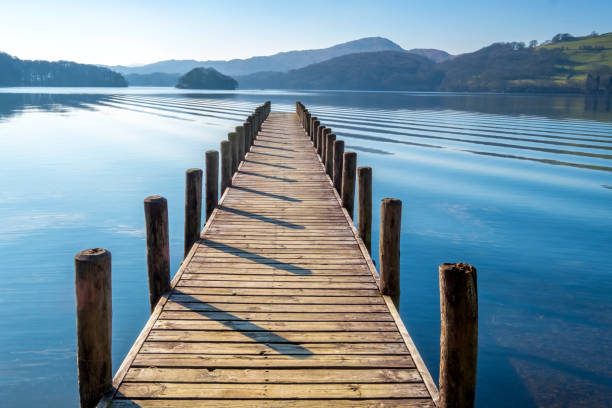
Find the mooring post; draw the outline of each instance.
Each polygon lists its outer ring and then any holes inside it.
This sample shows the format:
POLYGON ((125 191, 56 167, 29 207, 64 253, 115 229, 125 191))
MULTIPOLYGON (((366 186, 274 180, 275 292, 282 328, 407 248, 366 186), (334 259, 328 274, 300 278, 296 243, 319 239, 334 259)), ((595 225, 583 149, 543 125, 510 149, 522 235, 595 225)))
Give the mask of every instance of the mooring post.
POLYGON ((314 116, 312 117, 311 118, 311 122, 308 135, 311 141, 313 141, 313 134, 315 133, 316 127, 319 123, 317 119, 318 118, 314 116))
POLYGON ((112 369, 111 352, 112 330, 112 301, 111 278, 111 253, 105 249, 95 248, 79 252, 75 257, 76 322, 77 334, 77 358, 80 407, 85 408, 95 407, 101 397, 112 389, 112 369))
POLYGON ((384 198, 381 203, 380 233, 379 250, 380 272, 380 289, 382 294, 390 296, 399 311, 400 281, 400 244, 401 222, 401 212, 402 204, 401 200, 393 198, 384 198))
POLYGON ((440 264, 439 269, 441 323, 440 352, 440 375, 439 379, 440 391, 439 408, 473 408, 475 399, 478 337, 478 309, 477 276, 476 270, 472 265, 461 263, 440 264))
POLYGON ((253 114, 250 114, 246 121, 250 123, 250 132, 248 136, 250 145, 251 147, 254 143, 255 137, 254 133, 255 131, 255 119, 253 114))
POLYGON ((234 132, 230 132, 228 136, 228 140, 229 140, 231 144, 232 160, 232 176, 237 170, 240 162, 239 153, 239 145, 238 134, 234 132))
POLYGON ((235 128, 235 132, 236 132, 238 136, 239 156, 239 160, 243 162, 246 153, 245 144, 245 138, 242 126, 236 126, 235 128))
POLYGON ((309 134, 310 130, 311 118, 311 114, 308 112, 307 111, 305 122, 305 133, 308 134, 309 134))
POLYGON ((150 307, 152 313, 162 295, 170 290, 169 238, 167 201, 164 197, 158 196, 149 196, 144 201, 145 219, 147 264, 149 285, 150 307))
POLYGON ((325 128, 325 126, 321 125, 320 127, 319 125, 317 136, 315 145, 316 151, 319 156, 321 155, 322 141, 322 136, 324 132, 325 128))
POLYGON ((331 135, 331 128, 326 127, 323 131, 322 138, 322 143, 320 155, 322 161, 325 163, 324 161, 326 157, 326 153, 325 151, 327 138, 330 133, 331 135))
POLYGON ((358 171, 358 232, 368 251, 371 255, 371 235, 372 213, 372 171, 371 167, 359 167, 357 173, 358 171))
POLYGON ((220 142, 221 158, 221 186, 220 195, 223 195, 225 191, 232 183, 232 153, 231 144, 229 140, 224 140, 220 142))
POLYGON ((247 119, 247 121, 243 123, 244 144, 245 154, 249 152, 250 151, 251 143, 250 138, 251 128, 251 124, 247 119))
POLYGON ((325 132, 324 131, 322 138, 321 156, 321 160, 325 169, 326 157, 327 159, 326 152, 328 135, 331 133, 325 132))
POLYGON ((186 257, 192 246, 200 238, 201 220, 202 194, 202 183, 203 173, 201 169, 193 168, 186 171, 185 200, 185 214, 184 237, 184 257, 186 257))
POLYGON ((320 122, 319 120, 315 120, 313 123, 313 128, 311 134, 311 141, 314 147, 316 148, 316 147, 317 136, 319 131, 320 126, 320 122))
POLYGON ((333 173, 332 178, 334 187, 339 194, 341 194, 342 182, 343 157, 344 151, 344 141, 340 140, 335 140, 333 147, 333 173))
POLYGON ((329 134, 327 137, 326 153, 325 168, 326 172, 331 179, 333 176, 333 145, 336 139, 336 134, 329 134))
POLYGON ((206 173, 205 190, 206 190, 205 197, 205 219, 207 221, 218 204, 219 166, 219 152, 212 150, 208 150, 205 155, 205 169, 206 173))
POLYGON ((341 198, 343 206, 347 211, 352 220, 353 219, 354 205, 355 181, 356 175, 356 168, 357 154, 354 152, 345 152, 343 156, 342 177, 342 181, 341 198))

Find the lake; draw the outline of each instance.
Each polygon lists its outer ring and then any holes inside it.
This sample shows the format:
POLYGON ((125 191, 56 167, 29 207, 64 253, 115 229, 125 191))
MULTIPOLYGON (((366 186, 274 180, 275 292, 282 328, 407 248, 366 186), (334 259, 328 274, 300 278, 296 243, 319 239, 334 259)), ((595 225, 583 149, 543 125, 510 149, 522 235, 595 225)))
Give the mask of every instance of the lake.
POLYGON ((113 364, 115 372, 149 316, 144 234, 143 198, 156 193, 167 197, 169 206, 172 273, 176 272, 182 258, 184 181, 185 169, 203 166, 205 150, 218 149, 220 141, 258 105, 270 99, 273 111, 293 111, 299 99, 358 154, 358 164, 373 167, 373 254, 377 254, 380 199, 393 196, 403 201, 401 248, 402 280, 400 313, 435 380, 438 376, 440 315, 437 265, 444 262, 468 262, 477 267, 480 305, 477 407, 611 406, 612 395, 612 127, 609 99, 590 100, 578 95, 534 95, 285 91, 195 92, 164 88, 86 89, 0 88, 0 350, 0 398, 3 406, 77 406, 74 277, 73 256, 82 249, 101 246, 112 251, 113 260, 113 364))

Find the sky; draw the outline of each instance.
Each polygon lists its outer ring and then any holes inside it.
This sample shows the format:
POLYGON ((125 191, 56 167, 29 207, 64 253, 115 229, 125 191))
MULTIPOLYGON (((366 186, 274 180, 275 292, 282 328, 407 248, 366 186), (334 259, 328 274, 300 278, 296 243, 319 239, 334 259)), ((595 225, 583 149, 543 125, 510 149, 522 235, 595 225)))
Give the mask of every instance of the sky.
POLYGON ((612 1, 510 0, 505 1, 379 0, 372 1, 318 0, 301 1, 260 0, 140 1, 134 0, 78 1, 0 0, 0 50, 23 59, 68 60, 84 63, 115 65, 141 64, 170 59, 186 59, 207 60, 243 58, 292 50, 323 48, 339 43, 370 36, 386 37, 405 48, 438 48, 454 54, 470 52, 495 42, 545 40, 560 32, 583 35, 596 31, 602 33, 612 31, 612 1))

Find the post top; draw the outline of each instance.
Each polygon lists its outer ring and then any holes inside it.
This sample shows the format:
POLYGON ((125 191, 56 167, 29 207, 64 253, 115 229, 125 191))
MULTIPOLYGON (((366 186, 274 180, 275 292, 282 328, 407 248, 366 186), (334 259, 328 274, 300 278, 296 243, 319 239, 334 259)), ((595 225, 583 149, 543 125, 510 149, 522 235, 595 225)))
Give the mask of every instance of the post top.
POLYGON ((402 202, 402 201, 396 198, 383 198, 380 202, 384 205, 399 205, 401 208, 402 202))
POLYGON ((75 255, 75 260, 83 262, 97 262, 111 257, 111 252, 103 248, 90 248, 92 249, 87 249, 80 252, 75 255))
POLYGON ((209 150, 204 153, 207 155, 218 155, 218 151, 216 150, 209 150))
POLYGON ((439 265, 439 271, 442 272, 453 272, 451 271, 461 272, 465 274, 476 273, 476 268, 469 264, 465 263, 444 263, 439 265))
POLYGON ((159 195, 151 195, 153 196, 149 196, 144 199, 145 204, 147 204, 152 203, 150 204, 157 203, 164 203, 167 201, 163 196, 159 195))
POLYGON ((202 170, 198 168, 191 168, 187 170, 186 171, 187 174, 198 173, 202 173, 202 170))

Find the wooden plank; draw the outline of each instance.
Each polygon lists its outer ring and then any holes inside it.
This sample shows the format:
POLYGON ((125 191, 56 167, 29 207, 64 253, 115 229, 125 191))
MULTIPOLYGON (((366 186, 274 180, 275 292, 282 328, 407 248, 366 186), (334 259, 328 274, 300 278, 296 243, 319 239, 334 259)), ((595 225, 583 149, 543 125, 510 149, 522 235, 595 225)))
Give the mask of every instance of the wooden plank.
POLYGON ((126 376, 125 381, 136 382, 167 382, 218 383, 312 383, 397 383, 420 382, 420 376, 417 370, 404 368, 324 369, 317 368, 305 369, 272 369, 266 368, 242 369, 169 368, 145 367, 147 368, 131 368, 126 376))
POLYGON ((195 408, 229 408, 233 407, 266 408, 302 408, 323 407, 346 408, 395 408, 399 407, 408 408, 433 408, 435 406, 431 400, 426 398, 394 399, 352 399, 348 400, 338 399, 317 400, 313 399, 300 400, 282 399, 249 400, 241 399, 237 400, 225 399, 188 400, 182 399, 143 399, 136 398, 129 400, 125 400, 119 399, 113 402, 113 408, 175 408, 188 406, 195 408))
POLYGON ((134 361, 133 367, 159 367, 216 368, 340 368, 415 368, 414 363, 410 355, 406 354, 392 355, 370 355, 366 354, 356 355, 312 355, 307 358, 295 358, 295 356, 278 354, 274 355, 219 355, 203 353, 194 354, 184 353, 180 354, 152 353, 140 353, 134 361))
POLYGON ((318 343, 286 344, 245 342, 241 343, 202 342, 160 341, 146 341, 142 346, 140 353, 207 353, 214 352, 218 354, 258 354, 262 355, 271 354, 285 354, 299 356, 295 358, 306 358, 314 354, 409 354, 404 343, 318 343))
POLYGON ((422 398, 430 396, 423 383, 403 383, 399 386, 393 383, 389 384, 292 384, 288 386, 280 384, 268 384, 264 387, 258 384, 241 384, 237 387, 231 384, 191 383, 140 383, 124 382, 119 389, 119 393, 128 398, 216 398, 221 399, 225 398, 232 399, 240 398, 253 399, 264 399, 287 398, 291 399, 372 398, 422 398))

